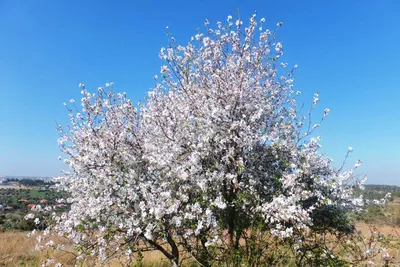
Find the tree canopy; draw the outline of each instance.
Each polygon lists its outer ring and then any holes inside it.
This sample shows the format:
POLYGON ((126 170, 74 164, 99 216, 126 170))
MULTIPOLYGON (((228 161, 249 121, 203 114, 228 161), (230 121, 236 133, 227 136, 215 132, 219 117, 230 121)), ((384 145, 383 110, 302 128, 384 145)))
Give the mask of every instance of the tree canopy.
POLYGON ((256 265, 271 259, 268 254, 268 236, 281 241, 292 240, 294 249, 301 249, 303 236, 312 231, 350 232, 352 228, 343 212, 359 208, 362 199, 351 196, 354 186, 362 182, 354 178, 353 172, 360 164, 359 160, 352 169, 345 171, 330 166, 331 160, 319 151, 321 138, 315 132, 330 110, 326 108, 316 124, 311 119, 311 114, 319 99, 319 94, 315 94, 309 109, 304 111, 297 103, 299 92, 293 88, 295 68, 282 61, 283 47, 276 39, 275 32, 264 28, 265 19, 258 20, 254 14, 247 24, 228 16, 226 23, 218 22, 215 29, 205 22, 205 33, 197 33, 186 46, 177 45, 175 40, 169 33, 169 46, 160 50, 160 57, 164 62, 146 101, 137 107, 125 94, 114 93, 112 83, 92 94, 81 84, 82 96, 81 108, 72 101, 67 105, 71 122, 67 129, 59 126, 60 136, 59 142, 71 171, 66 173, 60 187, 69 193, 70 211, 54 215, 55 225, 52 229, 72 239, 82 254, 87 253, 106 259, 115 253, 115 248, 129 255, 134 252, 149 249, 158 249, 177 267, 186 255, 203 267, 219 262, 228 262, 239 253, 248 265, 256 265), (326 224, 331 219, 341 223, 326 224))

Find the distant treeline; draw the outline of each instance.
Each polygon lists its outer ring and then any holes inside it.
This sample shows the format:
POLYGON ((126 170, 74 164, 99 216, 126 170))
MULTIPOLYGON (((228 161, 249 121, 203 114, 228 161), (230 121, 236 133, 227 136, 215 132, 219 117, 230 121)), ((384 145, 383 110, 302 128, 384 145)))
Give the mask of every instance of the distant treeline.
POLYGON ((400 188, 399 186, 391 185, 382 185, 368 184, 363 186, 366 188, 363 190, 356 189, 356 195, 358 195, 362 194, 365 199, 380 199, 384 197, 387 193, 391 193, 392 198, 396 197, 400 197, 400 188))
POLYGON ((8 178, 2 183, 14 182, 18 182, 19 184, 20 185, 30 187, 37 187, 50 186, 56 184, 52 181, 36 179, 20 179, 12 178, 8 178))
POLYGON ((400 192, 400 186, 390 185, 383 185, 367 184, 366 186, 365 184, 365 189, 372 190, 380 191, 385 192, 392 192, 392 193, 396 192, 400 192))

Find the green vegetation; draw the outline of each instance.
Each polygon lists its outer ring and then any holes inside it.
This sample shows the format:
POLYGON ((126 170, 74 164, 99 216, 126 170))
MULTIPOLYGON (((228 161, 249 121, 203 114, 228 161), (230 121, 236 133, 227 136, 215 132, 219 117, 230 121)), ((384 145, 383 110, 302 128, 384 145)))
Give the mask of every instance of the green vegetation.
POLYGON ((11 207, 15 210, 27 210, 27 204, 40 204, 40 200, 46 200, 48 204, 56 204, 56 200, 60 198, 61 194, 53 190, 24 189, 4 188, 0 188, 0 205, 11 207))
MULTIPOLYGON (((42 190, 38 189, 28 189, 6 188, 0 188, 0 204, 2 207, 0 210, 0 231, 22 230, 21 231, 33 230, 36 227, 32 219, 28 221, 23 218, 30 212, 33 205, 49 205, 54 206, 58 204, 56 200, 66 196, 61 193, 51 189, 42 190)), ((61 211, 67 208, 60 205, 56 208, 61 211)))
MULTIPOLYGON (((45 190, 29 190, 30 197, 34 199, 43 198, 45 198, 51 196, 51 191, 45 190)), ((54 196, 53 194, 52 196, 54 196)))
POLYGON ((356 195, 363 195, 364 198, 370 200, 376 199, 380 199, 384 198, 387 193, 391 193, 391 199, 392 201, 395 197, 400 198, 400 188, 399 186, 391 185, 366 185, 364 186, 364 190, 357 189, 356 191, 356 195))
POLYGON ((362 194, 364 198, 368 200, 381 199, 385 197, 389 192, 391 196, 388 198, 388 202, 384 205, 379 205, 372 202, 364 207, 363 211, 359 214, 353 214, 351 215, 355 220, 371 224, 388 224, 395 227, 400 227, 400 187, 391 185, 366 185, 364 190, 357 190, 356 194, 358 195, 362 194))

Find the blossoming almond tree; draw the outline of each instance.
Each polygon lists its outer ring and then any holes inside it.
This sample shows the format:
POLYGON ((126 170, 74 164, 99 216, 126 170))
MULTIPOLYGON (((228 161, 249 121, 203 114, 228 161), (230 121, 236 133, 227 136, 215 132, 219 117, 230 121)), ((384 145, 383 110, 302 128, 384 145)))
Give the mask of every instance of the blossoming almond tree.
POLYGON ((70 194, 71 210, 65 213, 53 215, 56 223, 53 229, 73 240, 81 253, 89 253, 105 260, 118 250, 127 254, 148 249, 160 250, 177 267, 187 255, 201 266, 209 266, 218 261, 226 262, 239 255, 243 263, 251 265, 261 264, 261 260, 268 260, 269 236, 276 240, 297 240, 301 247, 301 237, 315 230, 346 231, 334 227, 326 228, 326 218, 357 207, 361 201, 352 197, 353 171, 359 164, 347 172, 330 166, 331 160, 319 152, 319 139, 313 133, 330 110, 326 109, 315 126, 311 119, 311 112, 320 97, 316 93, 310 109, 304 117, 296 103, 299 93, 293 90, 293 69, 287 69, 287 63, 280 63, 284 50, 271 30, 263 30, 264 19, 258 21, 253 14, 247 26, 229 16, 225 25, 219 21, 213 30, 206 21, 206 33, 194 36, 186 46, 176 45, 172 36, 168 47, 161 49, 160 56, 166 62, 161 68, 160 78, 155 77, 156 85, 138 112, 124 94, 114 94, 110 88, 99 88, 98 94, 90 94, 82 84, 82 108, 69 105, 71 124, 68 129, 59 128, 61 148, 67 156, 65 161, 71 169, 60 186, 70 194))

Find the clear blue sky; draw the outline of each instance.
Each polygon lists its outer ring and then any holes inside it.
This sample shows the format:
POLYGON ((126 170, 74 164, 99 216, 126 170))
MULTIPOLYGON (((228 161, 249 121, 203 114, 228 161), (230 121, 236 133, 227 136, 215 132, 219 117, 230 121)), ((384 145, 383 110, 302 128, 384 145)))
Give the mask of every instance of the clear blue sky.
POLYGON ((141 100, 153 83, 152 76, 159 73, 161 63, 158 57, 159 48, 167 45, 165 30, 167 24, 179 44, 186 44, 190 37, 197 33, 196 28, 202 27, 205 17, 214 25, 218 20, 225 21, 227 14, 235 15, 236 8, 240 9, 241 17, 246 19, 256 10, 259 18, 264 17, 271 28, 280 20, 284 23, 278 35, 285 49, 285 61, 299 65, 295 85, 310 101, 315 90, 320 93, 320 108, 329 107, 331 112, 318 133, 322 136, 323 150, 339 164, 350 145, 355 149, 348 162, 355 162, 359 157, 364 163, 360 172, 368 174, 370 183, 400 184, 400 77, 399 73, 400 51, 400 1, 394 0, 378 1, 373 0, 303 1, 236 1, 213 1, 209 0, 187 1, 14 1, 0 0, 0 175, 58 176, 64 165, 56 159, 60 154, 57 143, 56 121, 66 125, 68 118, 62 103, 72 98, 80 99, 78 83, 83 82, 88 88, 93 90, 107 82, 114 81, 116 91, 126 91, 133 101, 141 100))

